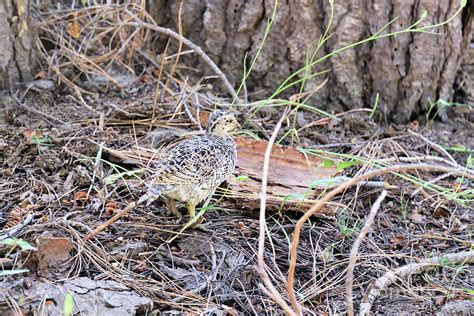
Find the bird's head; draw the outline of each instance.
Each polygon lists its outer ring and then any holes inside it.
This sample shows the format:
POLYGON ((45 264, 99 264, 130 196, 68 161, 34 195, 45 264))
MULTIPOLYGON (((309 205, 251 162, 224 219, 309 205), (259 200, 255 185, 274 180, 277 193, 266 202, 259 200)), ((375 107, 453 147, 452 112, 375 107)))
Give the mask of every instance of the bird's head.
POLYGON ((234 115, 230 113, 224 111, 218 110, 212 113, 209 118, 207 123, 206 130, 207 133, 215 134, 220 136, 224 136, 235 130, 240 127, 240 125, 234 115))

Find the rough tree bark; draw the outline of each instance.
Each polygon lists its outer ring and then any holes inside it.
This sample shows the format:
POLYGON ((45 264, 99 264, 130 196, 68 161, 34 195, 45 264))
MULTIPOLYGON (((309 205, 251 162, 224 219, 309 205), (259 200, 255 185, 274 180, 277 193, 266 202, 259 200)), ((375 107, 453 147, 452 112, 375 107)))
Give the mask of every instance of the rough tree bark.
MULTIPOLYGON (((417 33, 406 34, 373 42, 345 51, 314 67, 314 71, 330 69, 330 74, 308 81, 305 91, 311 91, 327 78, 328 82, 310 101, 317 107, 338 111, 361 107, 372 107, 376 94, 380 93, 379 109, 390 120, 401 123, 409 121, 429 108, 429 101, 433 102, 439 99, 452 100, 454 92, 453 86, 460 67, 461 58, 467 49, 472 29, 464 27, 473 17, 459 15, 448 25, 438 29, 440 36, 417 33)), ((182 19, 184 35, 202 47, 220 66, 234 84, 238 84, 242 77, 242 64, 246 51, 253 57, 261 40, 267 21, 271 16, 274 0, 249 1, 231 0, 192 0, 183 2, 182 19)), ((270 93, 291 73, 304 65, 307 49, 312 52, 329 19, 329 3, 325 0, 292 0, 280 2, 275 22, 248 82, 249 91, 257 91, 263 88, 270 93)), ((389 1, 335 0, 333 24, 331 30, 334 34, 317 56, 321 56, 343 46, 367 37, 394 18, 399 17, 386 31, 395 31, 403 29, 414 23, 427 10, 428 15, 421 25, 426 25, 443 21, 451 17, 460 5, 460 0, 395 0, 389 1)), ((150 10, 158 23, 177 30, 178 13, 180 1, 153 1, 149 0, 150 10)))
POLYGON ((0 0, 0 91, 10 89, 11 85, 19 82, 31 80, 33 63, 32 52, 32 36, 34 32, 29 24, 29 0, 0 0))

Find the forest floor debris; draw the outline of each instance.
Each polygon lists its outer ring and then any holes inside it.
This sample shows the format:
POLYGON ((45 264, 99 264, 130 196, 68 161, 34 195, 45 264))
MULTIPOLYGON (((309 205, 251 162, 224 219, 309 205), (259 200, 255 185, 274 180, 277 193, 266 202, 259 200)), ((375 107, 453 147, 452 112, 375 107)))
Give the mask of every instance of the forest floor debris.
MULTIPOLYGON (((259 208, 263 160, 269 137, 283 111, 282 107, 261 107, 251 104, 233 107, 244 127, 237 138, 240 164, 235 176, 217 191, 205 213, 204 229, 181 231, 182 225, 166 213, 162 202, 130 208, 140 197, 161 150, 181 137, 189 137, 202 131, 207 113, 216 108, 228 108, 232 101, 216 97, 206 80, 192 87, 183 74, 186 68, 175 60, 151 58, 152 54, 145 45, 149 32, 126 20, 133 11, 138 17, 141 11, 134 7, 125 10, 116 7, 96 6, 75 13, 69 10, 50 15, 43 15, 42 32, 58 49, 47 49, 46 40, 40 41, 44 69, 33 86, 22 87, 5 113, 1 126, 0 241, 0 263, 2 267, 0 310, 61 310, 66 290, 73 295, 75 312, 93 313, 102 308, 115 314, 149 312, 226 313, 281 313, 280 307, 262 290, 260 277, 256 269, 259 237, 259 208), (85 310, 96 296, 102 297, 95 311, 85 310), (142 74, 131 76, 126 67, 141 66, 142 74), (114 49, 103 55, 115 33, 114 49), (80 45, 82 38, 90 40, 87 47, 80 45), (62 83, 50 88, 49 81, 62 83), (79 34, 75 23, 84 27, 79 34), (107 20, 105 29, 97 26, 107 20), (116 221, 105 226, 115 216, 116 221)), ((473 246, 473 183, 466 174, 472 175, 473 123, 460 116, 453 117, 449 124, 433 121, 426 125, 387 126, 375 123, 366 110, 352 111, 329 117, 308 110, 291 108, 289 114, 299 121, 295 130, 292 122, 284 120, 269 162, 264 259, 266 273, 287 304, 291 305, 286 287, 288 269, 292 267, 297 271, 292 283, 299 305, 316 314, 347 313, 347 284, 351 284, 355 311, 366 301, 370 285, 387 273, 421 260, 469 251, 473 246), (295 226, 300 218, 330 191, 344 182, 368 172, 400 164, 439 164, 457 171, 443 173, 422 169, 385 174, 340 191, 323 206, 323 210, 302 224, 297 256, 292 266, 290 251, 295 226), (362 232, 365 238, 358 242, 357 261, 350 254, 374 202, 383 190, 388 190, 373 222, 362 232), (348 266, 353 279, 347 282, 348 266)), ((473 298, 472 279, 474 265, 440 260, 437 268, 397 281, 384 291, 378 291, 371 311, 378 313, 435 313, 447 305, 473 298)))

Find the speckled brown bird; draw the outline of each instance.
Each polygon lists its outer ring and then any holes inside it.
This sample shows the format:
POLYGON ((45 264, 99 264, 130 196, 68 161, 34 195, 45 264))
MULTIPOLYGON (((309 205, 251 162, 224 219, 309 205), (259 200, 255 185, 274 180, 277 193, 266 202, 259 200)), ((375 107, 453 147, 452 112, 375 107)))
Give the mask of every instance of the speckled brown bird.
POLYGON ((175 202, 177 200, 186 203, 190 220, 195 217, 195 209, 197 205, 211 195, 217 187, 233 173, 236 165, 237 153, 235 142, 229 134, 240 126, 234 115, 223 111, 214 111, 209 117, 204 135, 197 136, 179 143, 167 152, 157 166, 156 172, 146 194, 140 198, 139 203, 146 201, 148 205, 161 195, 167 197, 167 209, 180 218, 182 214, 177 210, 175 202))

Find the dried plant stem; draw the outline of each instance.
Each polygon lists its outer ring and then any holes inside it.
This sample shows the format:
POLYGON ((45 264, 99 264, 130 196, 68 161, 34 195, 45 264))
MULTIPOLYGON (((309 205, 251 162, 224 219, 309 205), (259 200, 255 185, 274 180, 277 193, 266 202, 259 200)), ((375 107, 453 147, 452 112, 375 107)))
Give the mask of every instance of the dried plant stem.
POLYGON ((290 315, 297 315, 285 301, 281 295, 276 289, 272 283, 265 268, 264 258, 265 242, 266 220, 265 216, 266 210, 266 197, 268 174, 269 165, 272 148, 282 124, 288 112, 288 108, 287 108, 278 122, 275 127, 266 149, 262 174, 262 183, 260 197, 259 231, 258 256, 258 272, 265 286, 261 286, 264 292, 272 299, 282 307, 285 312, 290 315))
MULTIPOLYGON (((79 103, 92 113, 100 116, 100 112, 99 112, 86 103, 82 96, 81 88, 76 85, 64 75, 61 71, 58 66, 57 66, 52 62, 52 58, 47 56, 47 54, 43 52, 44 48, 42 45, 40 40, 38 39, 36 42, 38 50, 43 56, 46 61, 53 71, 58 77, 61 80, 70 88, 72 89, 74 94, 77 98, 79 103)), ((88 91, 82 90, 86 93, 88 91)))
POLYGON ((336 188, 332 190, 327 194, 301 217, 296 224, 292 236, 292 240, 290 250, 290 263, 288 271, 287 281, 286 285, 289 297, 293 305, 294 306, 298 304, 295 292, 293 287, 294 282, 297 252, 301 230, 303 225, 306 221, 323 207, 325 203, 329 202, 335 196, 343 192, 348 188, 362 181, 384 174, 396 172, 402 172, 412 170, 435 171, 457 174, 466 178, 474 179, 474 175, 467 173, 463 170, 453 168, 440 165, 418 164, 400 164, 368 172, 346 181, 336 188))
POLYGON ((87 235, 84 239, 85 242, 98 234, 117 220, 123 216, 131 210, 136 206, 136 202, 131 202, 125 209, 121 211, 116 214, 106 222, 103 224, 99 226, 92 232, 87 235))
POLYGON ((454 164, 458 167, 460 167, 459 166, 456 161, 444 148, 437 144, 427 139, 427 138, 420 134, 409 130, 408 132, 412 135, 417 137, 424 141, 439 152, 439 153, 443 154, 454 164))
POLYGON ((386 198, 388 191, 384 189, 373 205, 363 227, 360 232, 351 249, 349 258, 349 262, 347 270, 346 285, 346 294, 347 306, 348 310, 347 312, 349 316, 354 315, 353 306, 353 293, 352 289, 353 283, 354 270, 357 259, 358 252, 359 248, 373 223, 376 215, 380 207, 382 202, 386 198))
MULTIPOLYGON (((156 88, 153 99, 152 119, 152 123, 154 121, 156 113, 156 109, 160 90, 160 86, 161 80, 163 74, 165 62, 165 58, 167 53, 168 48, 170 44, 170 39, 168 39, 167 43, 163 52, 163 53, 160 64, 158 77, 157 80, 156 88)), ((150 124, 150 128, 149 130, 151 131, 153 127, 153 124, 150 124)))
POLYGON ((230 83, 225 75, 206 53, 198 46, 189 40, 177 33, 170 29, 147 23, 143 21, 136 17, 133 13, 126 9, 127 14, 133 17, 134 23, 131 22, 122 24, 125 26, 141 27, 149 29, 169 36, 174 38, 189 47, 208 64, 219 77, 223 82, 225 86, 228 91, 236 101, 237 104, 241 105, 241 103, 236 92, 230 83))
POLYGON ((0 240, 2 240, 13 237, 17 232, 27 225, 33 220, 33 216, 32 214, 28 214, 24 220, 16 226, 2 230, 2 232, 6 232, 4 233, 6 234, 0 235, 0 240))
POLYGON ((377 297, 381 292, 400 278, 405 278, 410 275, 422 272, 430 267, 439 265, 441 260, 449 262, 451 264, 457 264, 474 263, 474 251, 467 251, 465 252, 444 254, 444 255, 434 257, 421 260, 420 262, 408 264, 399 268, 394 271, 389 271, 375 281, 375 282, 371 287, 363 301, 360 305, 359 314, 361 316, 369 314, 373 303, 377 297))
POLYGON ((184 35, 183 37, 182 20, 182 12, 183 2, 182 0, 179 7, 178 16, 178 30, 180 38, 178 44, 178 49, 175 60, 171 68, 168 78, 166 79, 165 86, 168 86, 169 81, 173 76, 179 60, 182 49, 184 35))

